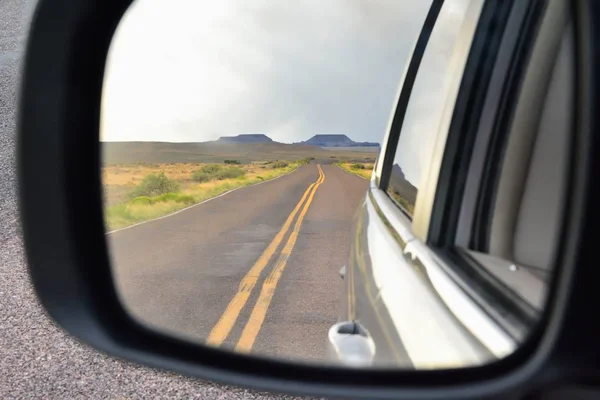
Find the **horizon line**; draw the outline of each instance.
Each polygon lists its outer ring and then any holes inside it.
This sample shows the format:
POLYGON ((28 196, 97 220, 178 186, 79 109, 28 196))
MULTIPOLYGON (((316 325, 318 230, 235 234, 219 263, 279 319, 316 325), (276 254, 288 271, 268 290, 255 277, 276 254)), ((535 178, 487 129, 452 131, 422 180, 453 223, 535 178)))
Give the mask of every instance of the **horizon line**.
MULTIPOLYGON (((303 141, 287 142, 278 141, 271 138, 266 134, 239 134, 237 135, 223 135, 216 139, 207 140, 201 141, 179 141, 157 140, 107 140, 100 138, 98 141, 108 143, 197 143, 201 143, 218 142, 222 138, 233 138, 241 136, 250 136, 263 135, 271 140, 272 143, 287 144, 305 144, 309 140, 318 135, 334 135, 345 136, 353 142, 356 143, 377 143, 380 147, 381 143, 377 141, 356 141, 352 139, 346 134, 316 134, 307 139, 303 141)), ((264 143, 271 143, 269 142, 261 142, 264 143)))

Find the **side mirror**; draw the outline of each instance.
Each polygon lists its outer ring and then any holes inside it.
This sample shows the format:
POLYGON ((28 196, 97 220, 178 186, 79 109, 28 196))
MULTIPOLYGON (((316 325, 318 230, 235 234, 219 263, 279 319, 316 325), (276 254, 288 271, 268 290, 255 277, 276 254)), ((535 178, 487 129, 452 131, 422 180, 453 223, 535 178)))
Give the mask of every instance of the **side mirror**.
MULTIPOLYGON (((453 35, 438 35, 438 39, 457 39, 454 49, 465 57, 456 86, 457 95, 446 144, 435 150, 443 168, 429 174, 403 169, 393 162, 398 138, 372 139, 314 132, 284 143, 260 133, 223 134, 210 140, 105 140, 107 104, 121 87, 106 80, 113 40, 124 16, 134 16, 130 1, 42 0, 35 11, 25 59, 19 119, 19 189, 25 242, 32 280, 39 299, 52 318, 69 333, 98 350, 117 357, 195 377, 262 389, 311 395, 364 398, 476 399, 524 393, 573 377, 573 371, 597 371, 597 352, 586 345, 598 339, 591 312, 600 301, 591 274, 596 268, 596 245, 592 239, 598 220, 594 173, 600 173, 595 136, 600 121, 596 50, 600 49, 600 7, 593 2, 580 2, 573 8, 577 65, 577 109, 566 208, 557 254, 552 263, 554 274, 544 275, 539 308, 531 307, 514 288, 488 270, 474 280, 478 259, 470 258, 474 267, 461 274, 448 267, 457 255, 444 233, 458 218, 465 180, 443 180, 461 171, 460 150, 472 147, 488 93, 487 85, 497 67, 505 69, 509 78, 521 72, 547 9, 535 2, 477 2, 461 5, 464 21, 453 35), (258 338, 271 312, 279 316, 268 322, 289 328, 258 338), (420 201, 434 211, 424 217, 414 205, 420 201), (268 346, 276 344, 289 353, 268 354, 268 346), (417 188, 416 176, 428 180, 428 190, 417 188), (501 46, 511 31, 513 43, 510 52, 501 46), (347 223, 361 206, 359 223, 347 223), (340 274, 344 295, 335 294, 340 274), (505 298, 514 293, 519 307, 505 298), (578 356, 582 365, 568 364, 578 356), (466 31, 472 39, 460 41, 466 31)), ((436 26, 445 3, 437 0, 420 14, 416 44, 409 60, 388 129, 398 133, 409 117, 407 106, 419 72, 428 66, 426 50, 438 26, 454 27, 452 18, 436 26)), ((392 32, 405 7, 394 4, 375 13, 351 10, 352 18, 381 17, 382 25, 368 23, 356 38, 378 49, 391 39, 369 41, 371 32, 392 32)), ((200 30, 198 4, 191 2, 169 17, 200 30)), ((256 24, 272 36, 281 20, 260 9, 256 24)), ((138 99, 153 98, 160 76, 139 88, 138 99)), ((135 103, 123 101, 110 111, 132 117, 135 103)), ((495 89, 515 96, 520 87, 517 78, 495 89)), ((258 64, 272 65, 249 47, 242 49, 258 64)), ((195 72, 198 68, 174 58, 164 61, 195 72)), ((198 31, 198 46, 216 38, 198 31)), ((502 278, 516 271, 494 263, 502 278)), ((313 28, 302 25, 298 37, 309 37, 313 28)), ((272 54, 292 52, 291 40, 272 54)), ((219 18, 230 12, 205 4, 219 18)), ((332 74, 338 76, 351 69, 352 60, 332 74)), ((137 38, 143 37, 149 25, 140 22, 137 38)), ((341 106, 340 122, 353 114, 341 106)), ((296 93, 301 98, 309 83, 304 81, 296 93)), ((233 120, 240 116, 232 107, 225 112, 233 120)), ((179 83, 196 84, 193 73, 179 83)), ((351 98, 369 95, 370 85, 351 98)), ((205 81, 233 86, 232 80, 205 81)), ((150 126, 156 113, 143 115, 150 126)), ((319 98, 327 86, 319 82, 319 98)), ((129 78, 142 73, 133 67, 129 78)), ((227 50, 215 45, 215 55, 227 50)), ((318 106, 322 117, 328 104, 318 106)), ((167 11, 181 6, 161 5, 167 11)), ((367 79, 363 68, 357 78, 367 79)))

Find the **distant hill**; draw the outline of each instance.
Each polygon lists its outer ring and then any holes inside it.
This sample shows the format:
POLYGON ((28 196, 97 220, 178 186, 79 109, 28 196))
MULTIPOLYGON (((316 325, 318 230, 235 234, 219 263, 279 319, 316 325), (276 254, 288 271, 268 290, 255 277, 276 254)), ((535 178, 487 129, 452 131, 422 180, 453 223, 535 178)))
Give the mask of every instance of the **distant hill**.
POLYGON ((240 134, 236 136, 221 136, 216 142, 235 143, 274 143, 274 141, 270 138, 264 134, 240 134))
POLYGON ((322 147, 379 147, 379 143, 373 142, 356 142, 351 139, 347 136, 343 134, 317 134, 311 138, 306 141, 299 143, 310 145, 322 147))
POLYGON ((355 150, 342 148, 334 152, 320 147, 303 144, 286 144, 273 141, 265 143, 247 143, 213 141, 209 142, 194 142, 182 143, 160 142, 101 142, 103 164, 108 165, 142 163, 179 163, 188 162, 192 163, 215 162, 222 162, 226 159, 237 159, 244 163, 255 161, 280 160, 295 160, 307 157, 314 157, 321 160, 334 160, 362 161, 373 160, 377 154, 377 149, 373 147, 373 151, 355 150))
POLYGON ((410 183, 405 177, 404 173, 398 164, 394 164, 391 171, 390 180, 390 184, 396 193, 405 199, 411 204, 414 205, 416 201, 417 192, 417 188, 410 183))

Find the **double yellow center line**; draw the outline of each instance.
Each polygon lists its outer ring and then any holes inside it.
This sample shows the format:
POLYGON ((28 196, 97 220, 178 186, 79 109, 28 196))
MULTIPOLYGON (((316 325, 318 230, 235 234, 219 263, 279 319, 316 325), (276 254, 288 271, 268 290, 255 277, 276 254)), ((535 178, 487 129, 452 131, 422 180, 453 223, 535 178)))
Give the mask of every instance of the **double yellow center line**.
POLYGON ((247 302, 263 271, 269 263, 287 233, 299 211, 300 212, 293 229, 279 255, 274 267, 264 282, 258 299, 245 326, 236 347, 237 351, 250 351, 263 323, 278 282, 286 266, 287 262, 296 242, 304 218, 311 204, 317 189, 325 181, 325 175, 320 165, 317 165, 319 176, 318 180, 310 185, 288 217, 280 230, 255 263, 241 281, 237 292, 228 305, 221 317, 208 336, 206 343, 213 346, 219 346, 226 339, 237 320, 241 311, 247 302))

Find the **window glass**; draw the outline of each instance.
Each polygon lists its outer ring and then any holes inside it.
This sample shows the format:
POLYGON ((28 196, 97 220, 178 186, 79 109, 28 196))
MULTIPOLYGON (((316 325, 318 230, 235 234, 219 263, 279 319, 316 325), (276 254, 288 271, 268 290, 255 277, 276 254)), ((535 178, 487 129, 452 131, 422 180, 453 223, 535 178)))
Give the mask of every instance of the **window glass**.
POLYGON ((413 215, 417 193, 431 158, 437 136, 438 128, 445 107, 453 94, 451 84, 457 73, 462 73, 463 60, 453 60, 457 48, 464 45, 459 39, 462 25, 466 22, 469 6, 472 0, 452 0, 445 2, 441 9, 427 45, 413 87, 405 115, 387 189, 388 194, 409 216, 413 215))

